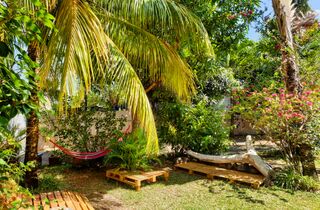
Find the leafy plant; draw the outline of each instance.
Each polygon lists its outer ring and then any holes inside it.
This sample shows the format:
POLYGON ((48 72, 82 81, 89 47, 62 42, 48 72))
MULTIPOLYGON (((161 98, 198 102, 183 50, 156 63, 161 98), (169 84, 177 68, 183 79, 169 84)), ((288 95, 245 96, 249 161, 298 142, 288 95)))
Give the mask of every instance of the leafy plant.
POLYGON ((0 202, 5 208, 10 209, 17 209, 20 207, 27 206, 26 201, 31 197, 31 193, 27 189, 22 187, 18 184, 22 179, 26 171, 31 169, 34 165, 33 161, 26 164, 19 162, 17 162, 16 158, 18 149, 20 148, 20 144, 16 141, 13 135, 10 131, 5 128, 0 126, 0 202))
POLYGON ((67 115, 63 115, 62 117, 51 115, 50 112, 45 112, 47 113, 46 118, 44 118, 46 125, 42 130, 49 135, 57 137, 57 143, 58 143, 67 148, 75 151, 86 152, 90 152, 105 148, 108 146, 110 140, 119 138, 122 134, 119 129, 124 126, 124 118, 116 118, 115 113, 110 106, 108 107, 99 107, 93 106, 86 109, 79 109, 67 115))
POLYGON ((276 173, 274 183, 276 185, 283 188, 292 190, 315 191, 320 190, 320 182, 316 181, 310 177, 306 176, 303 176, 295 172, 296 171, 292 168, 288 167, 276 173))
POLYGON ((152 160, 153 161, 160 161, 156 157, 152 156, 148 156, 146 151, 147 141, 144 131, 141 129, 137 129, 132 133, 127 135, 119 139, 113 139, 110 143, 110 147, 109 147, 112 151, 106 156, 105 160, 105 164, 113 163, 111 164, 118 164, 119 169, 125 169, 133 171, 138 169, 147 170, 151 168, 150 164, 152 160))
POLYGON ((209 154, 218 154, 226 150, 229 144, 229 127, 226 121, 227 114, 222 110, 217 110, 207 105, 207 101, 200 101, 199 103, 192 106, 188 106, 177 103, 163 103, 159 105, 159 111, 157 112, 158 118, 157 118, 159 125, 159 135, 161 138, 161 144, 170 144, 176 153, 180 153, 188 149, 198 152, 209 154))

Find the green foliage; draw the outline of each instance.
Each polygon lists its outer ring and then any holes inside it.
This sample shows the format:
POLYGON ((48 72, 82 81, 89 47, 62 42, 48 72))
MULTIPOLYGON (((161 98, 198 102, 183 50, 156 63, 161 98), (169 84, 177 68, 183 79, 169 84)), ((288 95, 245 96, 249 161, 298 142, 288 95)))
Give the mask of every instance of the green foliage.
POLYGON ((107 147, 111 139, 115 139, 121 137, 121 131, 118 129, 123 127, 124 118, 116 118, 114 109, 113 111, 111 107, 99 107, 94 106, 75 110, 68 114, 61 116, 51 115, 50 112, 46 112, 46 116, 44 119, 45 127, 41 130, 49 136, 55 136, 57 143, 65 147, 74 151, 87 152, 100 150, 107 147))
POLYGON ((12 133, 8 130, 0 126, 0 203, 5 207, 9 209, 17 209, 22 206, 25 206, 24 202, 31 196, 30 192, 26 189, 22 187, 17 184, 21 181, 26 171, 31 169, 34 165, 31 161, 26 164, 21 162, 17 162, 16 158, 18 149, 20 148, 20 144, 16 141, 12 133))
POLYGON ((141 129, 137 129, 132 133, 127 135, 121 138, 112 140, 109 147, 112 151, 105 157, 105 164, 117 164, 120 169, 125 169, 133 171, 141 169, 146 170, 150 169, 150 161, 159 161, 158 159, 152 156, 148 156, 146 152, 147 140, 144 131, 141 129))
POLYGON ((298 50, 300 61, 300 69, 301 81, 306 83, 309 84, 313 84, 320 85, 320 81, 318 75, 320 67, 320 53, 319 55, 320 47, 320 28, 318 24, 319 23, 316 23, 304 33, 302 37, 297 37, 296 40, 299 46, 298 50))
POLYGON ((242 86, 250 88, 254 90, 261 90, 265 87, 269 87, 271 85, 275 86, 279 85, 281 79, 281 74, 278 68, 281 62, 280 51, 277 47, 277 43, 274 39, 265 38, 257 42, 255 42, 250 40, 246 40, 240 43, 234 51, 232 51, 230 58, 230 66, 233 70, 236 79, 240 81, 242 86))
POLYGON ((320 183, 312 178, 307 176, 303 176, 295 172, 296 171, 292 168, 286 168, 276 173, 275 177, 274 184, 280 187, 294 191, 298 190, 307 191, 316 191, 320 190, 320 183))
POLYGON ((9 120, 19 113, 28 114, 31 110, 38 112, 38 106, 30 101, 31 92, 35 87, 35 81, 31 81, 30 78, 36 78, 33 69, 38 66, 28 56, 24 47, 34 40, 41 40, 41 32, 39 24, 42 23, 48 27, 52 27, 52 16, 47 13, 44 5, 38 0, 32 0, 29 5, 37 10, 37 14, 34 14, 29 8, 19 7, 19 1, 15 0, 5 0, 0 2, 0 47, 1 51, 0 56, 0 182, 0 200, 1 206, 5 209, 18 209, 21 207, 27 207, 26 202, 31 196, 30 192, 26 189, 18 185, 26 172, 35 166, 31 161, 25 164, 17 161, 17 153, 20 148, 19 144, 15 138, 14 131, 8 129, 9 120))
POLYGON ((199 103, 192 106, 183 105, 178 103, 170 103, 164 102, 158 105, 159 109, 157 113, 157 122, 159 126, 159 134, 162 144, 167 144, 171 145, 175 152, 180 153, 188 149, 198 152, 208 154, 218 154, 226 150, 229 144, 229 127, 226 122, 227 118, 226 113, 221 110, 216 110, 209 106, 208 106, 206 101, 200 101, 199 103))
POLYGON ((250 23, 256 20, 261 16, 263 12, 258 9, 260 5, 260 0, 233 0, 219 1, 221 0, 205 1, 178 0, 182 4, 188 8, 200 18, 209 34, 212 43, 215 47, 217 49, 217 53, 223 54, 227 52, 245 38, 249 27, 250 23))

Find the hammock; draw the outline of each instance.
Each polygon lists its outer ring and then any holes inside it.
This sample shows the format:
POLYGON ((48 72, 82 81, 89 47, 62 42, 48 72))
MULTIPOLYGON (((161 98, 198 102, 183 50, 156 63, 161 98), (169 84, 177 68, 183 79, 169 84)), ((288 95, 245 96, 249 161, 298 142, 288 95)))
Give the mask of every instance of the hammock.
MULTIPOLYGON (((58 144, 52 140, 50 140, 51 143, 58 148, 64 153, 76 159, 86 160, 95 159, 99 158, 104 156, 110 152, 112 151, 109 149, 104 149, 94 152, 78 152, 72 151, 58 144)), ((126 130, 125 129, 124 135, 125 135, 129 132, 130 128, 130 124, 126 130)), ((118 141, 122 141, 122 137, 121 136, 118 140, 118 141)))

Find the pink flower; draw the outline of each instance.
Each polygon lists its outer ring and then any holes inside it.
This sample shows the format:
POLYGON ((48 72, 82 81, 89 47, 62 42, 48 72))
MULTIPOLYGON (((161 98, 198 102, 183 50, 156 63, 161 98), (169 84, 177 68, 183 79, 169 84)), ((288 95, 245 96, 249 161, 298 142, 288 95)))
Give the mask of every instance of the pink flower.
POLYGON ((313 92, 311 91, 306 91, 305 94, 307 95, 309 95, 313 92))
POLYGON ((306 103, 310 108, 313 104, 313 103, 309 101, 307 101, 306 103))
POLYGON ((118 140, 118 142, 122 142, 123 140, 123 138, 121 136, 118 140))
POLYGON ((276 97, 277 95, 278 94, 274 93, 273 92, 272 97, 276 97))
POLYGON ((283 113, 282 112, 278 112, 278 116, 281 117, 283 116, 283 113))
POLYGON ((284 89, 280 89, 280 92, 283 93, 286 91, 284 89))

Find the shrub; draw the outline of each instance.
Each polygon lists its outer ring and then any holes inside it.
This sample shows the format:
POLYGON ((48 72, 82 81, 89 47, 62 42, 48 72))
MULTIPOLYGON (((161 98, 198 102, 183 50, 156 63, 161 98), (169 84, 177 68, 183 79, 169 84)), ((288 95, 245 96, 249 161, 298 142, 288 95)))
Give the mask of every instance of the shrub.
POLYGON ((296 171, 298 173, 302 172, 301 167, 307 166, 314 161, 314 154, 313 154, 316 143, 319 142, 319 125, 318 121, 320 114, 320 91, 315 88, 306 89, 300 94, 292 94, 288 93, 283 89, 276 90, 264 88, 262 92, 249 92, 245 90, 239 91, 234 97, 236 105, 232 108, 235 113, 240 113, 242 118, 250 122, 254 128, 261 130, 271 141, 277 144, 283 153, 286 159, 296 171))
POLYGON ((315 191, 320 190, 320 186, 319 182, 316 181, 310 177, 306 176, 303 176, 295 172, 296 171, 292 168, 288 167, 276 173, 274 183, 276 185, 283 188, 293 190, 313 191, 315 191))
POLYGON ((113 139, 110 143, 109 147, 112 151, 105 157, 105 164, 117 164, 120 169, 125 169, 133 171, 139 169, 146 170, 150 169, 150 164, 152 160, 160 162, 157 158, 153 157, 147 156, 146 150, 147 144, 147 140, 144 131, 141 129, 137 129, 132 133, 127 135, 122 138, 118 139, 113 139))
POLYGON ((10 209, 19 209, 19 207, 26 207, 25 201, 31 197, 31 193, 26 189, 18 185, 18 184, 22 179, 26 171, 31 169, 35 165, 31 162, 26 164, 17 162, 16 157, 18 149, 20 145, 14 138, 11 132, 4 127, 0 126, 0 202, 5 208, 10 209))
POLYGON ((109 107, 102 108, 100 107, 91 107, 87 109, 80 109, 72 113, 65 115, 61 117, 57 117, 53 115, 46 111, 46 118, 44 118, 46 126, 42 130, 48 135, 52 135, 57 137, 57 143, 67 148, 75 151, 86 152, 96 151, 103 148, 107 147, 111 139, 115 138, 115 139, 119 138, 122 134, 119 128, 123 127, 123 118, 117 119, 115 116, 115 112, 109 107))
POLYGON ((218 154, 226 150, 229 144, 229 127, 226 121, 226 113, 222 110, 216 110, 210 106, 203 100, 197 104, 192 106, 183 105, 178 103, 162 103, 159 107, 157 122, 159 126, 159 135, 162 144, 170 144, 176 153, 181 153, 188 149, 201 153, 212 154, 218 154))

